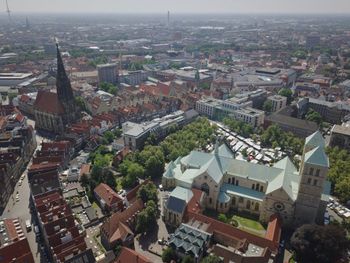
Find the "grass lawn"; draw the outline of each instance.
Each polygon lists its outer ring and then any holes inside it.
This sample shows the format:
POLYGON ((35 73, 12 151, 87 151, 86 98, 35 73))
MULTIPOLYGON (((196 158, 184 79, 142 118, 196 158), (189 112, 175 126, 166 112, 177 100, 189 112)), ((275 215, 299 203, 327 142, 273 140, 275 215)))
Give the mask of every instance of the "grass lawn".
POLYGON ((231 218, 235 220, 240 224, 238 225, 242 226, 244 228, 248 228, 259 231, 263 231, 266 229, 257 221, 242 217, 235 215, 231 218))

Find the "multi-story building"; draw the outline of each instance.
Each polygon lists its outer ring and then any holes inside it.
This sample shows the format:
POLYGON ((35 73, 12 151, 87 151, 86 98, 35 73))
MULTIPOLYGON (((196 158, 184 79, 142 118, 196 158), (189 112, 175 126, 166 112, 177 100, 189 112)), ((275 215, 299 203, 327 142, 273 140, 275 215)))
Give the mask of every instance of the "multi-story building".
POLYGON ((3 209, 6 205, 13 191, 15 186, 24 170, 25 165, 30 159, 36 147, 36 141, 32 126, 27 126, 25 117, 18 113, 13 112, 5 117, 1 117, 3 126, 1 127, 0 138, 0 209, 3 209))
POLYGON ((160 138, 165 137, 168 133, 169 129, 173 126, 180 127, 192 121, 198 115, 195 111, 191 110, 186 112, 181 111, 177 111, 165 116, 161 118, 157 118, 151 121, 142 123, 141 124, 130 122, 125 122, 123 125, 123 133, 124 145, 128 147, 133 150, 139 149, 143 147, 145 141, 149 135, 149 134, 153 133, 160 138))
POLYGON ((319 113, 325 121, 335 124, 340 124, 346 115, 350 114, 350 105, 345 102, 331 102, 323 100, 311 98, 303 98, 298 101, 298 115, 300 116, 304 115, 311 109, 319 113))
POLYGON ((59 191, 50 191, 35 197, 34 202, 35 210, 38 216, 38 224, 41 231, 44 242, 50 253, 51 260, 56 263, 65 262, 74 257, 87 258, 87 262, 95 262, 91 249, 88 249, 84 239, 85 235, 86 234, 79 229, 79 224, 76 222, 71 209, 64 199, 59 191))
POLYGON ((98 79, 100 84, 103 83, 117 84, 118 80, 117 64, 102 64, 104 65, 99 65, 97 66, 98 74, 98 79))
POLYGON ((244 108, 234 111, 232 115, 236 120, 239 120, 252 126, 253 127, 258 127, 263 125, 264 121, 264 115, 265 117, 264 111, 259 110, 249 107, 245 107, 247 108, 244 108))
POLYGON ((341 125, 334 125, 331 130, 330 145, 332 147, 338 146, 339 147, 345 149, 350 150, 350 125, 346 123, 345 123, 341 125))
POLYGON ((268 102, 269 100, 272 104, 272 110, 270 111, 274 112, 278 111, 283 108, 286 107, 287 102, 287 98, 283 96, 278 95, 268 96, 268 102))
POLYGON ((34 259, 27 239, 24 233, 19 219, 15 218, 16 219, 0 219, 0 261, 5 263, 9 262, 24 263, 34 263, 34 259))
POLYGON ((252 125, 254 127, 262 125, 264 121, 264 112, 256 109, 252 109, 254 102, 257 98, 266 94, 266 91, 260 92, 256 92, 249 94, 247 93, 238 95, 230 99, 224 100, 220 100, 212 98, 208 98, 196 101, 196 110, 201 114, 211 119, 216 120, 221 120, 226 117, 232 117, 236 119, 252 125), (250 95, 254 95, 253 97, 250 95))
POLYGON ((232 209, 253 214, 259 217, 262 222, 268 222, 272 215, 279 214, 285 225, 299 225, 305 223, 322 222, 327 202, 329 197, 330 185, 327 179, 327 175, 329 164, 328 158, 325 152, 325 142, 319 131, 306 138, 302 157, 302 161, 299 171, 287 156, 270 167, 234 159, 234 155, 225 144, 220 147, 216 146, 212 153, 193 151, 188 155, 168 164, 162 180, 163 186, 169 188, 178 186, 188 189, 196 188, 201 190, 205 193, 204 202, 204 207, 225 213, 232 209))

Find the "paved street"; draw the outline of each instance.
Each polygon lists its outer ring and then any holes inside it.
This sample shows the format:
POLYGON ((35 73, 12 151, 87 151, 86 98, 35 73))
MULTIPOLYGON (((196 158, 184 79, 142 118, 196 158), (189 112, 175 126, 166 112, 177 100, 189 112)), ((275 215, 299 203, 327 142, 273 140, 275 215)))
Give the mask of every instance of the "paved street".
MULTIPOLYGON (((21 187, 17 181, 14 191, 1 217, 2 218, 14 218, 19 217, 20 221, 25 234, 26 235, 34 257, 35 262, 40 262, 40 256, 38 244, 36 243, 36 239, 35 234, 33 228, 30 232, 26 232, 25 222, 28 218, 31 220, 31 215, 29 207, 29 202, 30 192, 27 175, 27 167, 23 173, 25 176, 22 182, 21 187), (19 202, 15 202, 15 198, 17 191, 19 194, 19 198, 20 198, 19 202)), ((36 137, 37 141, 37 144, 39 147, 43 138, 37 135, 36 137)), ((28 165, 30 167, 31 160, 28 165)))
MULTIPOLYGON (((162 262, 161 256, 154 255, 156 254, 161 255, 162 251, 165 246, 158 244, 158 240, 161 239, 168 240, 169 234, 165 224, 160 216, 157 220, 157 225, 154 230, 150 233, 144 236, 143 235, 139 236, 138 235, 139 239, 135 238, 134 247, 135 245, 135 250, 143 254, 156 263, 162 262), (152 253, 148 251, 154 252, 152 253)), ((163 208, 161 204, 163 203, 164 197, 167 193, 158 191, 158 196, 161 214, 163 214, 162 208, 163 208)))

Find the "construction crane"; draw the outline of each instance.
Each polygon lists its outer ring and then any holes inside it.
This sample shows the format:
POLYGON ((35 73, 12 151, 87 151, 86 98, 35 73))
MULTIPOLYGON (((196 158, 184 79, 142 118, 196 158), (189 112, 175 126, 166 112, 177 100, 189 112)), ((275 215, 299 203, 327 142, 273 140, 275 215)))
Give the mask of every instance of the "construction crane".
POLYGON ((13 21, 11 19, 11 12, 9 8, 8 1, 9 0, 6 0, 6 6, 7 10, 6 11, 8 15, 9 21, 9 22, 13 21))

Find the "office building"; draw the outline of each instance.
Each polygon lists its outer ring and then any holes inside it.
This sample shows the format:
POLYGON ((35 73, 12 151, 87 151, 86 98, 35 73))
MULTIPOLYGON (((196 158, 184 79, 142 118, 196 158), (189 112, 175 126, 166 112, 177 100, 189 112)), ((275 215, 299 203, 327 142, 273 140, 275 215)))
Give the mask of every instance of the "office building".
POLYGON ((34 263, 34 259, 27 239, 23 231, 19 218, 13 219, 0 219, 0 262, 8 263, 12 262, 17 263, 34 263))
POLYGON ((269 100, 272 104, 272 107, 271 111, 274 112, 278 111, 283 108, 286 107, 287 101, 287 97, 282 96, 278 95, 268 96, 268 102, 269 100))
POLYGON ((100 84, 103 83, 117 84, 118 80, 117 64, 102 64, 104 65, 99 65, 97 66, 98 74, 98 79, 100 84))

